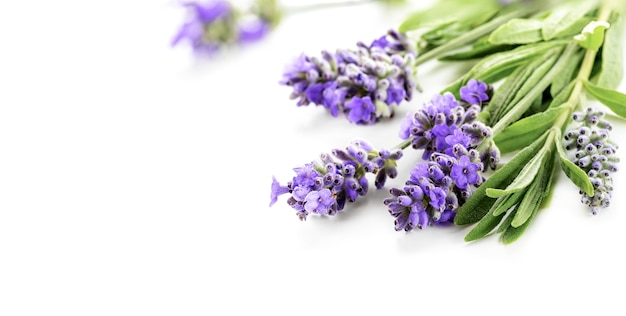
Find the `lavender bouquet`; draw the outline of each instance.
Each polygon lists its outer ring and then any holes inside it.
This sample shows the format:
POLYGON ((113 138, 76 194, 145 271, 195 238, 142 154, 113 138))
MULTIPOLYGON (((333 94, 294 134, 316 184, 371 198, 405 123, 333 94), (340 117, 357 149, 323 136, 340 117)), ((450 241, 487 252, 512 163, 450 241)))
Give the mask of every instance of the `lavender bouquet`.
POLYGON ((611 139, 611 124, 606 120, 605 111, 591 106, 585 97, 595 98, 617 116, 626 117, 626 95, 614 90, 622 80, 622 44, 624 3, 617 1, 593 1, 523 2, 480 0, 475 1, 441 0, 428 10, 413 13, 395 30, 369 44, 358 43, 355 49, 323 51, 320 57, 303 55, 287 70, 281 83, 293 89, 292 96, 300 107, 311 103, 324 107, 333 116, 344 115, 351 123, 369 125, 392 117, 393 107, 410 99, 417 86, 415 67, 432 60, 448 63, 466 61, 474 64, 467 73, 399 122, 399 144, 387 151, 360 140, 295 169, 295 176, 284 185, 274 179, 271 186, 271 206, 282 195, 288 195, 287 203, 302 220, 313 214, 331 216, 346 209, 346 204, 366 196, 369 188, 368 174, 372 174, 376 189, 383 189, 386 179, 399 176, 396 168, 399 159, 408 160, 406 150, 410 148, 422 151, 409 175, 400 175, 406 179, 405 186, 389 189, 389 196, 381 202, 381 209, 387 209, 394 220, 395 229, 407 231, 432 225, 475 225, 466 236, 465 241, 477 240, 496 231, 506 245, 521 237, 550 197, 558 168, 580 189, 581 201, 594 215, 609 206, 613 188, 611 176, 618 168, 617 144, 611 139))

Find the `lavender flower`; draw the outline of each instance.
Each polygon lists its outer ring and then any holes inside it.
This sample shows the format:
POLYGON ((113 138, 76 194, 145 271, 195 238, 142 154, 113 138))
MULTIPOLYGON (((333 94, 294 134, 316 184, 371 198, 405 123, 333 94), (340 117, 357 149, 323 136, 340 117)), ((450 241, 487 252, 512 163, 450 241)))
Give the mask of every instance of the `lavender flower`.
POLYGON ((571 161, 579 166, 587 175, 594 188, 594 196, 588 196, 584 191, 580 190, 582 197, 581 202, 589 206, 592 214, 596 215, 600 208, 605 208, 609 206, 613 188, 611 174, 617 171, 617 163, 620 161, 616 154, 617 146, 610 141, 609 134, 612 129, 611 123, 603 119, 604 113, 590 107, 584 112, 579 112, 573 113, 572 118, 576 124, 565 133, 563 138, 565 149, 569 151, 571 161))
POLYGON ((475 150, 467 150, 462 144, 454 144, 453 149, 453 156, 442 153, 433 153, 429 161, 418 163, 412 171, 410 178, 406 183, 403 189, 394 188, 390 190, 391 196, 384 200, 391 215, 395 217, 395 229, 409 231, 415 228, 421 229, 428 224, 442 224, 452 222, 459 206, 463 204, 472 194, 474 190, 484 179, 481 174, 482 164, 475 150))
POLYGON ((411 172, 411 176, 403 189, 394 188, 390 190, 391 196, 384 201, 391 215, 395 217, 395 229, 409 231, 415 228, 421 229, 428 224, 439 224, 452 222, 458 208, 474 193, 474 188, 483 182, 482 170, 488 166, 494 167, 499 159, 499 152, 489 139, 491 133, 490 128, 476 120, 481 105, 488 101, 487 86, 480 81, 470 80, 469 84, 460 90, 465 102, 461 103, 450 93, 435 96, 414 114, 408 114, 402 124, 399 134, 400 138, 410 140, 413 148, 424 149, 423 159, 427 162, 418 163, 411 172), (477 150, 480 144, 481 152, 477 150), (482 144, 488 139, 489 143, 482 144))
MULTIPOLYGON (((481 109, 480 105, 488 101, 489 96, 480 94, 476 99, 470 101, 482 100, 476 104, 467 103, 461 103, 449 92, 442 95, 436 95, 429 101, 424 104, 422 108, 413 114, 409 113, 402 121, 399 136, 403 139, 410 139, 414 149, 424 149, 423 159, 428 160, 434 152, 446 153, 450 156, 453 145, 458 143, 468 148, 474 148, 485 139, 491 136, 491 130, 482 123, 475 121, 481 109)), ((484 163, 487 165, 496 166, 498 153, 494 146, 489 148, 487 152, 481 152, 481 157, 485 158, 484 163), (486 159, 490 156, 494 159, 486 159)), ((483 83, 472 79, 468 85, 461 88, 461 91, 466 91, 465 96, 473 95, 474 91, 483 91, 480 87, 487 86, 483 83)))
POLYGON ((481 81, 473 79, 470 79, 467 84, 460 89, 460 93, 461 99, 469 104, 483 105, 483 103, 489 101, 492 91, 491 87, 481 81))
POLYGON ((416 55, 412 45, 404 35, 392 30, 386 35, 374 41, 369 45, 358 43, 356 49, 339 49, 334 54, 323 50, 321 57, 301 55, 287 68, 280 83, 293 88, 291 99, 298 99, 297 106, 304 106, 312 103, 325 108, 335 117, 341 113, 345 114, 350 122, 363 125, 376 123, 380 118, 393 116, 392 104, 398 105, 404 100, 410 100, 417 85, 412 64, 416 55))
POLYGON ((270 29, 270 25, 267 20, 260 16, 254 16, 250 19, 242 20, 242 13, 237 11, 229 2, 221 0, 213 0, 205 3, 195 2, 186 2, 182 4, 191 11, 191 17, 188 22, 184 23, 172 41, 173 46, 185 41, 189 42, 195 52, 202 55, 211 55, 218 51, 221 47, 238 43, 245 43, 255 41, 260 39, 266 35, 270 29))
POLYGON ((376 174, 375 185, 378 190, 383 187, 387 177, 394 178, 397 174, 396 161, 402 157, 402 153, 400 149, 391 152, 387 150, 375 150, 368 142, 357 140, 343 150, 338 149, 332 150, 332 155, 322 154, 319 160, 294 169, 296 174, 290 182, 283 186, 274 178, 271 186, 270 207, 277 201, 278 197, 284 194, 291 194, 287 202, 296 212, 300 220, 305 220, 309 214, 333 215, 342 210, 347 202, 355 202, 359 196, 367 195, 369 184, 366 174, 376 174))

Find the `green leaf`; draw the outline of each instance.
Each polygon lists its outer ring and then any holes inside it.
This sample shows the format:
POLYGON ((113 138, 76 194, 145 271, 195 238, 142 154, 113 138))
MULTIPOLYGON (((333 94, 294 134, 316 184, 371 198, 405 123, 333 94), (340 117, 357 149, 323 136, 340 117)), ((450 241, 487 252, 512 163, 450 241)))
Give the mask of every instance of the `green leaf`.
POLYGON ((605 39, 602 51, 601 71, 598 77, 596 84, 601 87, 609 89, 614 89, 618 87, 622 80, 624 71, 623 58, 623 51, 624 25, 622 16, 617 13, 611 27, 606 32, 605 39))
POLYGON ((459 98, 459 89, 471 79, 479 79, 487 83, 493 83, 502 78, 511 74, 511 72, 519 66, 524 64, 535 57, 543 54, 550 50, 568 43, 567 41, 549 41, 551 42, 524 45, 509 51, 493 54, 483 59, 479 62, 464 76, 456 81, 445 89, 444 92, 450 92, 459 98))
POLYGON ((497 5, 495 1, 485 0, 466 1, 462 0, 440 0, 428 9, 415 12, 411 14, 403 21, 399 27, 399 32, 405 32, 415 30, 423 27, 435 25, 451 21, 466 21, 470 20, 472 16, 481 16, 489 11, 493 11, 497 9, 497 5))
POLYGON ((501 214, 496 216, 493 215, 494 206, 491 209, 468 234, 465 236, 464 240, 467 242, 473 241, 484 237, 496 227, 501 221, 505 214, 501 214))
POLYGON ((572 92, 576 82, 575 78, 553 98, 548 108, 552 108, 561 106, 567 102, 572 92))
MULTIPOLYGON (((505 116, 515 107, 520 107, 521 101, 525 99, 529 102, 528 106, 543 94, 543 89, 536 89, 556 63, 560 53, 556 48, 547 52, 543 55, 537 57, 538 64, 534 62, 528 66, 530 73, 528 77, 524 80, 519 88, 515 92, 513 99, 502 105, 496 113, 492 117, 491 123, 494 124, 500 121, 505 116), (534 94, 530 92, 534 90, 534 94)), ((549 83, 545 83, 546 87, 549 83)))
POLYGON ((575 35, 579 34, 583 28, 593 20, 591 17, 586 16, 581 18, 567 28, 562 30, 556 34, 555 33, 554 38, 565 38, 563 37, 570 38, 570 39, 575 35))
POLYGON ((489 41, 493 44, 524 44, 538 42, 543 40, 541 31, 543 26, 543 22, 535 19, 513 19, 492 32, 491 36, 489 37, 489 41))
POLYGON ((486 193, 487 188, 491 188, 507 186, 513 181, 515 177, 543 145, 546 135, 543 135, 532 144, 517 153, 512 159, 493 174, 482 184, 481 184, 468 200, 460 207, 453 222, 458 225, 464 225, 478 222, 489 210, 496 200, 487 196, 486 193))
POLYGON ((550 142, 546 142, 536 154, 523 168, 512 183, 508 185, 505 189, 489 188, 486 191, 487 196, 495 198, 521 191, 528 187, 532 183, 539 171, 543 166, 543 162, 552 145, 551 141, 554 136, 554 131, 547 132, 550 142))
POLYGON ((575 72, 579 69, 579 65, 584 55, 584 51, 582 49, 581 51, 571 55, 570 54, 568 63, 571 67, 566 67, 563 72, 552 81, 550 89, 550 95, 553 97, 557 96, 575 77, 575 72))
MULTIPOLYGON (((511 223, 511 226, 516 228, 524 224, 530 217, 535 210, 538 209, 544 196, 545 184, 542 179, 547 177, 546 173, 552 173, 553 169, 544 167, 547 165, 553 164, 554 156, 551 150, 548 155, 542 158, 541 162, 543 169, 538 174, 538 176, 530 185, 519 205, 518 210, 511 223), (553 162, 548 162, 547 160, 551 161, 553 162)), ((551 147, 553 145, 547 144, 551 147)))
MULTIPOLYGON (((536 199, 530 199, 525 204, 523 199, 522 201, 516 210, 516 213, 509 216, 514 216, 509 226, 504 229, 501 239, 504 244, 509 244, 519 239, 530 225, 536 216, 544 199, 544 195, 540 194, 536 199), (524 222, 524 223, 516 227, 513 225, 518 214, 523 207, 527 207, 530 208, 530 215, 524 222)), ((540 192, 550 191, 552 186, 551 180, 554 169, 554 156, 552 153, 547 160, 545 167, 542 172, 540 179, 538 179, 539 187, 540 192)))
POLYGON ((621 93, 617 91, 610 89, 603 88, 592 83, 588 81, 584 81, 584 85, 587 92, 610 109, 616 114, 626 119, 626 94, 621 93))
POLYGON ((556 130, 557 136, 555 139, 555 146, 556 146, 560 161, 560 165, 562 169, 566 175, 574 184, 585 192, 589 196, 594 196, 594 189, 586 173, 579 167, 572 162, 567 156, 560 141, 562 136, 560 130, 556 130))
POLYGON ((580 34, 577 35, 573 38, 584 48, 590 50, 598 50, 602 46, 604 39, 604 33, 606 29, 610 26, 607 22, 601 21, 592 21, 588 24, 587 24, 580 34))
POLYGON ((534 141, 552 126, 554 122, 559 115, 563 111, 564 107, 560 107, 547 110, 522 119, 514 123, 495 136, 494 140, 502 154, 514 151, 527 146, 534 141))
POLYGON ((517 203, 509 213, 507 217, 503 220, 501 224, 498 228, 496 232, 497 233, 499 234, 504 232, 509 228, 514 217, 518 210, 519 206, 517 203))
POLYGON ((515 47, 511 45, 495 45, 488 42, 488 38, 485 37, 473 44, 471 49, 458 52, 447 55, 438 60, 445 61, 457 61, 473 59, 481 58, 489 55, 494 54, 499 52, 508 51, 515 47))
MULTIPOLYGON (((547 41, 556 37, 561 33, 569 29, 573 25, 574 25, 588 13, 597 7, 597 2, 593 1, 579 1, 575 3, 566 3, 568 4, 558 6, 552 10, 550 14, 544 21, 541 31, 543 39, 547 41)), ((578 33, 585 24, 584 24, 575 32, 578 33)))
POLYGON ((526 191, 520 191, 514 193, 510 195, 504 196, 497 200, 493 207, 495 209, 493 213, 494 216, 499 216, 497 215, 503 214, 520 201, 520 200, 524 195, 526 191))
POLYGON ((528 80, 534 70, 543 62, 541 58, 537 58, 527 63, 527 67, 518 67, 504 82, 499 88, 495 90, 494 94, 488 106, 488 110, 490 114, 490 125, 498 121, 498 119, 502 117, 504 109, 509 107, 511 103, 516 97, 517 93, 528 80))

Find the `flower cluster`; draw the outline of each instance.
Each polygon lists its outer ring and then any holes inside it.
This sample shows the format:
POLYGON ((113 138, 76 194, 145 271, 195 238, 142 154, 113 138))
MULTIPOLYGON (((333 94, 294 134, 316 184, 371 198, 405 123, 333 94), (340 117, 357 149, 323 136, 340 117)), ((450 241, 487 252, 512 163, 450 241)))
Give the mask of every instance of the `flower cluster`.
POLYGON ((391 215, 395 217, 395 229, 409 231, 415 228, 421 229, 428 224, 441 224, 453 221, 457 210, 472 194, 475 188, 483 182, 482 170, 488 165, 494 165, 499 159, 499 153, 496 146, 488 146, 482 153, 475 149, 486 139, 491 136, 491 129, 480 122, 475 121, 482 104, 489 101, 491 89, 484 83, 472 79, 460 91, 462 102, 457 101, 451 93, 435 96, 414 114, 408 114, 402 124, 399 136, 403 139, 409 139, 414 149, 424 149, 423 158, 425 162, 418 163, 411 172, 410 178, 402 189, 394 188, 390 190, 391 196, 384 201, 391 215))
MULTIPOLYGON (((424 149, 423 159, 427 161, 434 152, 445 153, 452 156, 451 152, 455 144, 460 144, 467 148, 474 148, 486 138, 491 137, 491 130, 482 123, 475 121, 481 109, 481 105, 489 101, 491 88, 479 81, 473 79, 459 90, 462 98, 460 102, 449 92, 442 95, 436 95, 429 101, 425 103, 421 109, 414 113, 409 113, 402 122, 399 135, 403 139, 410 139, 414 149, 424 149)), ((485 165, 493 168, 498 161, 499 153, 496 146, 491 146, 481 153, 481 159, 485 165)))
POLYGON ((439 224, 453 221, 456 211, 472 194, 475 187, 481 184, 484 179, 481 173, 483 166, 477 151, 472 149, 468 150, 463 144, 453 144, 452 155, 441 153, 433 153, 429 161, 418 163, 411 172, 410 178, 406 183, 403 189, 394 188, 390 190, 391 196, 384 200, 391 215, 395 217, 395 229, 409 231, 415 228, 421 229, 428 224, 435 223, 439 224))
POLYGON ((373 124, 383 117, 390 117, 393 113, 392 105, 398 105, 404 100, 410 100, 417 86, 413 66, 415 55, 412 45, 404 35, 391 29, 388 34, 374 41, 369 45, 358 43, 356 49, 339 49, 334 54, 324 50, 321 57, 301 55, 287 69, 280 83, 293 88, 291 99, 298 99, 297 106, 304 106, 312 103, 325 108, 335 117, 341 113, 345 114, 349 121, 356 124, 373 124))
POLYGON ((576 112, 572 115, 575 125, 564 134, 564 147, 572 154, 571 161, 576 164, 587 173, 587 175, 594 188, 594 196, 589 196, 581 190, 580 193, 582 196, 581 202, 589 206, 592 214, 597 214, 600 207, 605 208, 609 206, 610 201, 613 188, 611 174, 617 171, 617 164, 620 160, 616 155, 617 146, 609 140, 609 133, 612 128, 611 124, 603 118, 605 114, 590 107, 584 112, 576 112))
POLYGON ((183 41, 188 41, 196 53, 206 55, 210 55, 218 51, 221 47, 238 43, 243 43, 252 42, 260 39, 265 36, 271 27, 271 21, 265 15, 259 14, 254 14, 250 16, 245 16, 234 8, 229 2, 222 0, 213 0, 205 3, 195 2, 186 2, 182 4, 189 9, 191 13, 191 17, 189 21, 183 24, 179 31, 172 41, 172 45, 176 45, 183 41))
POLYGON ((402 151, 376 150, 365 141, 359 140, 354 142, 344 150, 336 149, 332 151, 332 155, 322 154, 319 160, 294 169, 296 174, 290 182, 284 187, 274 177, 271 187, 271 207, 281 194, 291 194, 287 202, 296 211, 299 218, 304 221, 308 215, 312 213, 323 215, 333 215, 342 210, 347 202, 355 202, 359 196, 363 196, 367 194, 369 187, 369 182, 365 175, 370 174, 376 174, 375 185, 378 189, 383 187, 387 177, 394 178, 397 174, 396 161, 402 157, 402 151))

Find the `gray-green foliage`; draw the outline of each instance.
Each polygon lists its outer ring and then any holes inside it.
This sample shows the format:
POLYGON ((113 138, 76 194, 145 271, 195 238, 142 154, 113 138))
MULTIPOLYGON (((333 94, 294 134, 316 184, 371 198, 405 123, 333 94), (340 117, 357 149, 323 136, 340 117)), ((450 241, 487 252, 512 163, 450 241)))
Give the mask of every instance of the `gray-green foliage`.
POLYGON ((622 43, 624 32, 622 9, 626 10, 626 5, 610 6, 618 2, 595 0, 538 1, 518 6, 499 7, 496 1, 482 0, 476 1, 442 0, 431 11, 412 14, 400 27, 401 31, 424 29, 421 48, 427 52, 420 63, 429 57, 448 62, 474 60, 474 64, 468 72, 456 80, 444 90, 459 96, 458 90, 471 79, 479 79, 496 87, 493 97, 478 119, 493 128, 494 135, 486 141, 495 143, 503 154, 516 152, 510 160, 500 166, 457 211, 454 224, 461 225, 476 224, 464 239, 470 241, 482 238, 494 232, 501 234, 502 243, 508 244, 515 241, 525 232, 550 197, 556 171, 561 170, 577 186, 590 196, 594 189, 585 172, 570 160, 561 146, 562 129, 569 123, 572 111, 584 101, 583 92, 598 100, 619 116, 626 118, 626 95, 614 90, 623 78, 622 43), (472 42, 464 40, 465 36, 472 37, 472 42), (517 10, 525 10, 518 14, 510 14, 517 10))

